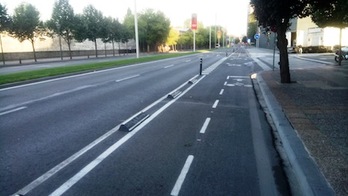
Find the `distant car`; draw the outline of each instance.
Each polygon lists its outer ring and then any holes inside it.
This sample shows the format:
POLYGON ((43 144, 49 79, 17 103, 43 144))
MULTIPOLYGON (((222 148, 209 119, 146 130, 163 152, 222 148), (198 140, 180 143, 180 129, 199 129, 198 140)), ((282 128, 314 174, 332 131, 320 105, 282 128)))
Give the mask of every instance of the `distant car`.
POLYGON ((216 44, 215 47, 216 48, 220 48, 220 44, 216 44))
POLYGON ((342 52, 344 52, 348 53, 348 47, 343 47, 341 48, 342 52))

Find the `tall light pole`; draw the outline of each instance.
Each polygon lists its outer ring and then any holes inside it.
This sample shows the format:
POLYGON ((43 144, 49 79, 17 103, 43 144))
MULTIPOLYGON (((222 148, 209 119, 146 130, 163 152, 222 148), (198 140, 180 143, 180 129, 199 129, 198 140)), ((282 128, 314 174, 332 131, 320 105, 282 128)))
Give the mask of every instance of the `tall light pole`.
POLYGON ((134 16, 135 30, 135 34, 136 50, 136 58, 139 58, 139 46, 138 31, 138 27, 137 16, 136 1, 137 0, 134 0, 134 13, 135 11, 134 16))
POLYGON ((211 26, 210 24, 209 35, 209 48, 211 51, 211 26))

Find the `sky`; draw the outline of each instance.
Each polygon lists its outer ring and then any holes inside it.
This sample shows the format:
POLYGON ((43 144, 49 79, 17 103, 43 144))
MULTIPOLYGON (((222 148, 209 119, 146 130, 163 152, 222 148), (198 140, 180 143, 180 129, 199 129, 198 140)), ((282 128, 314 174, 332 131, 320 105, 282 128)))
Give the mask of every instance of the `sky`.
MULTIPOLYGON (((153 9, 156 11, 162 11, 171 21, 171 25, 174 27, 179 27, 183 25, 185 20, 191 19, 193 13, 197 14, 197 18, 198 22, 202 22, 204 26, 217 25, 224 26, 227 30, 229 35, 242 36, 246 34, 248 8, 249 0, 69 0, 70 5, 73 7, 75 14, 82 13, 84 8, 88 5, 93 5, 98 10, 102 12, 104 16, 110 16, 114 18, 118 18, 121 23, 129 7, 134 14, 135 3, 136 1, 136 9, 138 13, 149 8, 153 9)), ((9 14, 12 15, 16 7, 23 2, 27 2, 35 6, 39 10, 41 19, 44 21, 50 19, 52 12, 55 0, 1 0, 1 4, 6 6, 9 14)))

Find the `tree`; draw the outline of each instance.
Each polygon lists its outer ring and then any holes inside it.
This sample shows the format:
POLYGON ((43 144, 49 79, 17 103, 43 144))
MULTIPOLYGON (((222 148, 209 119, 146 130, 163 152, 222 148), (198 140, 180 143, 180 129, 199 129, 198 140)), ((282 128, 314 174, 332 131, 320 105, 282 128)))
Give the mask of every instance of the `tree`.
POLYGON ((178 43, 180 46, 180 50, 187 49, 191 48, 193 43, 193 34, 191 30, 189 28, 188 30, 182 33, 179 37, 178 43))
POLYGON ((243 36, 242 41, 242 42, 246 44, 247 42, 248 44, 248 40, 247 36, 243 36))
POLYGON ((94 6, 90 5, 89 5, 85 8, 84 8, 82 17, 82 21, 85 25, 86 31, 84 35, 85 35, 85 38, 89 40, 94 42, 95 46, 96 57, 98 57, 97 44, 97 39, 102 37, 103 35, 102 31, 103 27, 103 16, 102 12, 98 11, 94 6))
MULTIPOLYGON (((311 12, 311 17, 313 21, 314 22, 320 27, 322 28, 330 26, 331 27, 335 27, 340 29, 340 56, 342 52, 341 50, 342 46, 342 29, 348 27, 348 1, 346 0, 335 0, 333 1, 317 1, 312 4, 310 8, 311 12)), ((340 66, 341 64, 342 59, 340 57, 339 64, 340 66)))
MULTIPOLYGON (((135 39, 135 31, 134 16, 129 8, 128 8, 127 12, 124 18, 122 31, 121 30, 121 35, 122 35, 120 40, 123 43, 127 43, 129 39, 135 39)), ((119 43, 119 48, 120 46, 120 42, 119 43)))
MULTIPOLYGON (((102 37, 102 39, 104 43, 108 42, 112 42, 113 52, 113 56, 115 56, 115 50, 114 43, 115 41, 120 43, 120 42, 122 39, 124 28, 121 23, 117 20, 110 17, 109 17, 105 19, 106 21, 105 27, 107 27, 107 29, 105 29, 105 34, 103 39, 102 37)), ((119 48, 120 50, 120 46, 119 44, 119 48)))
POLYGON ((2 39, 1 37, 3 32, 8 31, 9 31, 11 23, 11 19, 7 12, 7 8, 3 5, 0 2, 0 42, 2 58, 3 63, 5 66, 5 62, 3 50, 2 39))
POLYGON ((142 43, 146 45, 147 48, 147 52, 149 52, 151 47, 153 51, 154 50, 157 49, 159 45, 165 44, 165 42, 169 34, 170 28, 170 20, 166 17, 165 16, 163 12, 159 11, 155 12, 151 9, 146 9, 143 13, 139 14, 138 27, 139 25, 139 40, 142 40, 142 43))
POLYGON ((11 33, 14 37, 18 38, 21 43, 25 40, 29 40, 31 42, 34 56, 35 63, 37 61, 34 42, 35 42, 35 37, 41 36, 42 34, 42 30, 43 26, 42 22, 40 22, 39 18, 40 14, 38 10, 32 5, 27 3, 21 3, 16 9, 15 7, 15 12, 13 16, 13 22, 11 28, 11 33))
POLYGON ((209 46, 209 30, 208 28, 204 28, 204 27, 203 23, 199 22, 198 24, 198 28, 196 34, 196 44, 197 48, 208 48, 209 46))
POLYGON ((249 17, 247 31, 247 36, 251 41, 251 42, 255 43, 256 41, 254 37, 254 36, 257 32, 257 22, 253 13, 248 15, 250 16, 249 17))
POLYGON ((286 32, 289 26, 289 22, 291 18, 308 16, 309 13, 306 11, 309 4, 314 0, 293 0, 289 1, 271 0, 251 0, 251 5, 254 7, 255 15, 260 25, 264 27, 268 27, 276 32, 278 41, 277 44, 280 54, 280 71, 281 83, 290 83, 291 81, 289 66, 289 62, 287 48, 288 42, 286 38, 286 32))
POLYGON ((175 51, 176 51, 176 46, 178 42, 179 38, 179 33, 176 29, 172 28, 171 28, 167 39, 166 42, 167 45, 172 46, 172 50, 175 51))
POLYGON ((102 23, 102 27, 100 37, 101 35, 101 39, 104 44, 105 57, 106 55, 107 57, 106 44, 107 43, 112 42, 113 44, 113 18, 109 17, 104 17, 102 23))
POLYGON ((82 42, 87 39, 87 27, 84 21, 83 15, 79 14, 75 15, 75 24, 72 30, 74 39, 79 42, 82 42))
POLYGON ((73 31, 74 27, 76 24, 76 20, 72 6, 69 4, 69 0, 57 0, 54 4, 52 15, 51 19, 47 22, 47 24, 48 28, 52 30, 53 32, 59 36, 63 37, 68 46, 69 53, 70 59, 72 59, 71 48, 71 44, 72 40, 74 37, 73 31))

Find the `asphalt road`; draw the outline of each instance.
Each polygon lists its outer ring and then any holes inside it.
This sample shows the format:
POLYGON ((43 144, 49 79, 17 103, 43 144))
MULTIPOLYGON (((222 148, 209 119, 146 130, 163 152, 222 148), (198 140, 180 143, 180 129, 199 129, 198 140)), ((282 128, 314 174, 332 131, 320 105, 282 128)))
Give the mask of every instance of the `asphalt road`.
POLYGON ((0 159, 0 195, 22 194, 26 195, 169 195, 289 195, 288 186, 278 157, 274 148, 270 128, 258 104, 253 91, 250 74, 262 70, 241 48, 227 57, 225 51, 208 53, 141 64, 17 86, 0 90, 0 147, 2 155, 0 159), (130 132, 118 131, 120 125, 136 116, 141 112, 150 116, 130 132), (199 77, 199 58, 203 58, 203 75, 199 77), (173 91, 181 91, 174 100, 166 96, 173 91))

